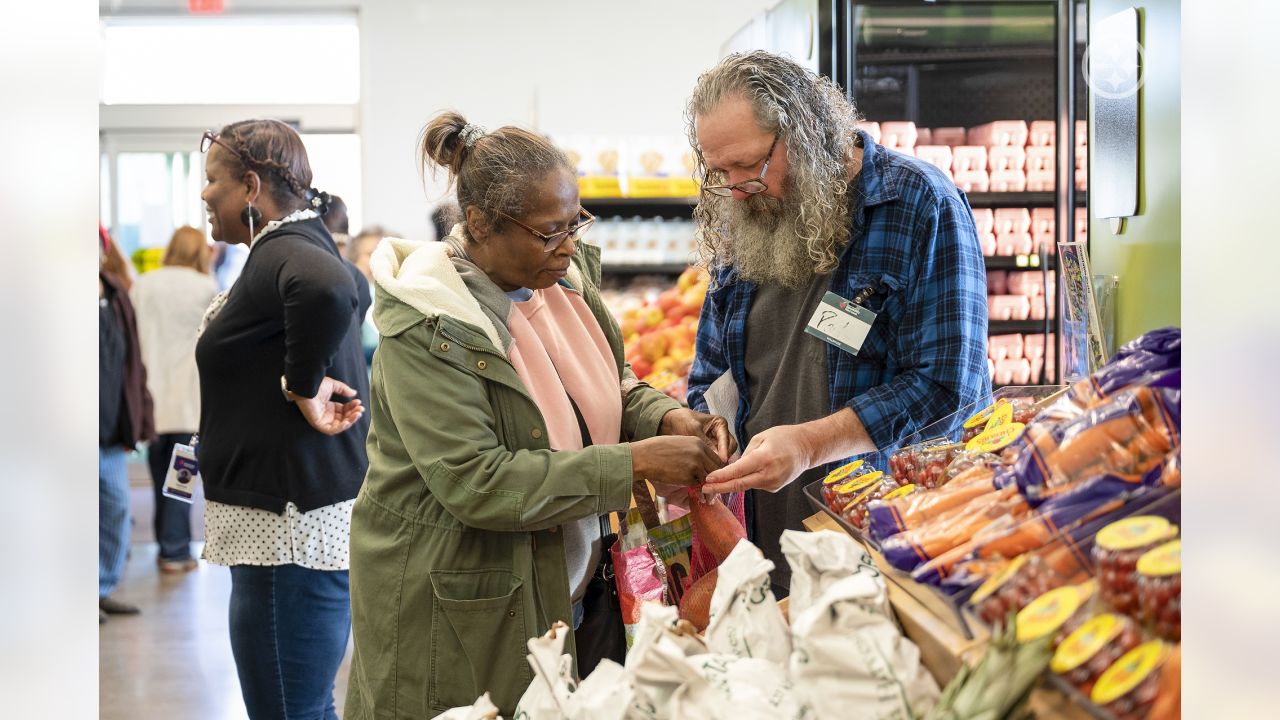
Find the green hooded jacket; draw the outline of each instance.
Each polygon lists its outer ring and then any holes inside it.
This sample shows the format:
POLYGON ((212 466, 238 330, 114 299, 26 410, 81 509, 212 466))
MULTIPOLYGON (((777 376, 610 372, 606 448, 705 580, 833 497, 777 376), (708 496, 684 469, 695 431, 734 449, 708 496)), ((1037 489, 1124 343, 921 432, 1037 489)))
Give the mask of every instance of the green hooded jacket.
POLYGON ((637 380, 623 358, 621 331, 599 297, 599 248, 580 244, 564 285, 580 293, 602 327, 621 371, 618 391, 623 394, 623 444, 557 452, 549 449, 545 422, 504 353, 510 336, 468 288, 447 243, 417 243, 387 238, 370 259, 377 287, 374 320, 382 336, 372 364, 368 473, 352 514, 350 584, 355 647, 344 716, 350 720, 430 718, 451 707, 469 705, 485 691, 508 718, 533 677, 525 657, 527 639, 544 634, 556 620, 570 622, 569 582, 560 527, 567 522, 628 508, 632 481, 631 441, 657 435, 662 416, 679 404, 637 380))

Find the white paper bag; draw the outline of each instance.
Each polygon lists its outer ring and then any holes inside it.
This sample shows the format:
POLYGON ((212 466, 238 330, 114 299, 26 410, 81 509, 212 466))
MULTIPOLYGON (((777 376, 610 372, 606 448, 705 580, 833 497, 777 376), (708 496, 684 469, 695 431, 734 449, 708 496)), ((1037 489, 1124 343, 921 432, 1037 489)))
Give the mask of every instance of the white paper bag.
POLYGON ((759 658, 743 658, 720 654, 706 654, 685 659, 694 672, 672 697, 668 707, 669 720, 706 720, 710 718, 721 720, 812 720, 816 717, 797 694, 782 665, 759 658))
POLYGON ((791 652, 790 630, 771 590, 770 573, 775 567, 754 544, 742 539, 719 567, 717 582, 710 604, 710 621, 706 631, 707 646, 710 651, 742 658, 761 658, 785 668, 791 652))
POLYGON ((671 697, 693 674, 687 660, 690 655, 706 654, 706 644, 694 634, 677 634, 675 629, 678 618, 677 608, 653 603, 647 603, 642 606, 635 641, 625 660, 625 668, 633 681, 636 695, 634 704, 650 717, 667 718, 666 709, 671 697))
POLYGON ((528 640, 527 645, 529 652, 527 659, 534 673, 532 682, 517 704, 514 717, 524 720, 562 720, 566 714, 567 704, 575 683, 572 673, 572 657, 562 651, 569 629, 565 623, 557 621, 545 636, 528 640))
POLYGON ((451 709, 437 716, 432 720, 502 720, 498 709, 491 701, 487 691, 470 706, 451 709))
POLYGON ((788 670, 799 696, 811 706, 819 718, 838 717, 854 720, 911 720, 926 713, 938 700, 939 690, 931 675, 921 666, 918 648, 901 634, 888 606, 885 581, 867 554, 847 536, 837 533, 804 533, 785 531, 780 543, 792 567, 792 653, 788 670), (793 594, 799 589, 804 594, 798 598, 793 594))
POLYGON ((634 707, 635 691, 632 681, 624 667, 608 659, 602 659, 588 677, 584 679, 569 699, 566 708, 566 720, 646 720, 655 717, 634 707))

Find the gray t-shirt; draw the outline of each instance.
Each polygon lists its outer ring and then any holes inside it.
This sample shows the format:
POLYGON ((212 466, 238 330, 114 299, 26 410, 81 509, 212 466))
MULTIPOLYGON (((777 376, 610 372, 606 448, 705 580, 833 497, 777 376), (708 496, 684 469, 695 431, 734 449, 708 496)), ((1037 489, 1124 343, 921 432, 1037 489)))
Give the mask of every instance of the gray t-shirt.
MULTIPOLYGON (((744 446, 758 433, 771 427, 812 421, 830 415, 827 358, 827 343, 805 332, 806 324, 831 283, 830 274, 814 275, 808 287, 793 290, 771 285, 758 285, 747 320, 745 338, 745 366, 750 410, 746 420, 744 446)), ((789 589, 790 569, 780 549, 780 535, 785 528, 801 528, 802 521, 814 513, 801 492, 804 486, 823 474, 820 467, 805 472, 796 480, 776 493, 753 491, 752 538, 776 568, 771 574, 776 593, 789 589)))

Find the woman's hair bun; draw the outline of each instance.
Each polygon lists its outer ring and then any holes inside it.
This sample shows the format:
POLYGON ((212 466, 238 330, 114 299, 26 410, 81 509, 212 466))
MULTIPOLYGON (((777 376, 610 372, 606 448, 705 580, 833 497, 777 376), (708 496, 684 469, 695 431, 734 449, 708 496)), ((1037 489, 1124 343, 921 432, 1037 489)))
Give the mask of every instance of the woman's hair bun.
POLYGON ((428 122, 422 133, 420 144, 420 155, 423 168, 433 165, 447 169, 451 177, 456 177, 460 171, 464 159, 470 149, 464 139, 464 131, 470 123, 460 114, 451 110, 438 115, 428 122))

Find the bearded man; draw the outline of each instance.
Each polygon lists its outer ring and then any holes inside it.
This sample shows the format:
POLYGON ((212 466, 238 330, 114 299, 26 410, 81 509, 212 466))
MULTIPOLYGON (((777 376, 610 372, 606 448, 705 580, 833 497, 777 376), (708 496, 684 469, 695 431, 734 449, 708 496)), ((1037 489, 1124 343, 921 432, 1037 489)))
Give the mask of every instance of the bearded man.
POLYGON ((880 146, 858 126, 855 108, 833 83, 783 57, 764 52, 731 55, 699 78, 687 109, 688 137, 698 156, 703 195, 694 215, 699 227, 701 259, 714 278, 700 318, 688 397, 690 407, 707 412, 708 389, 716 380, 737 391, 737 415, 731 419, 744 452, 739 460, 707 476, 706 493, 747 492, 747 534, 774 564, 774 593, 787 595, 791 574, 778 544, 783 529, 798 529, 811 512, 801 487, 857 455, 880 469, 903 437, 991 393, 986 351, 987 311, 984 262, 967 198, 945 175, 927 163, 880 146))

